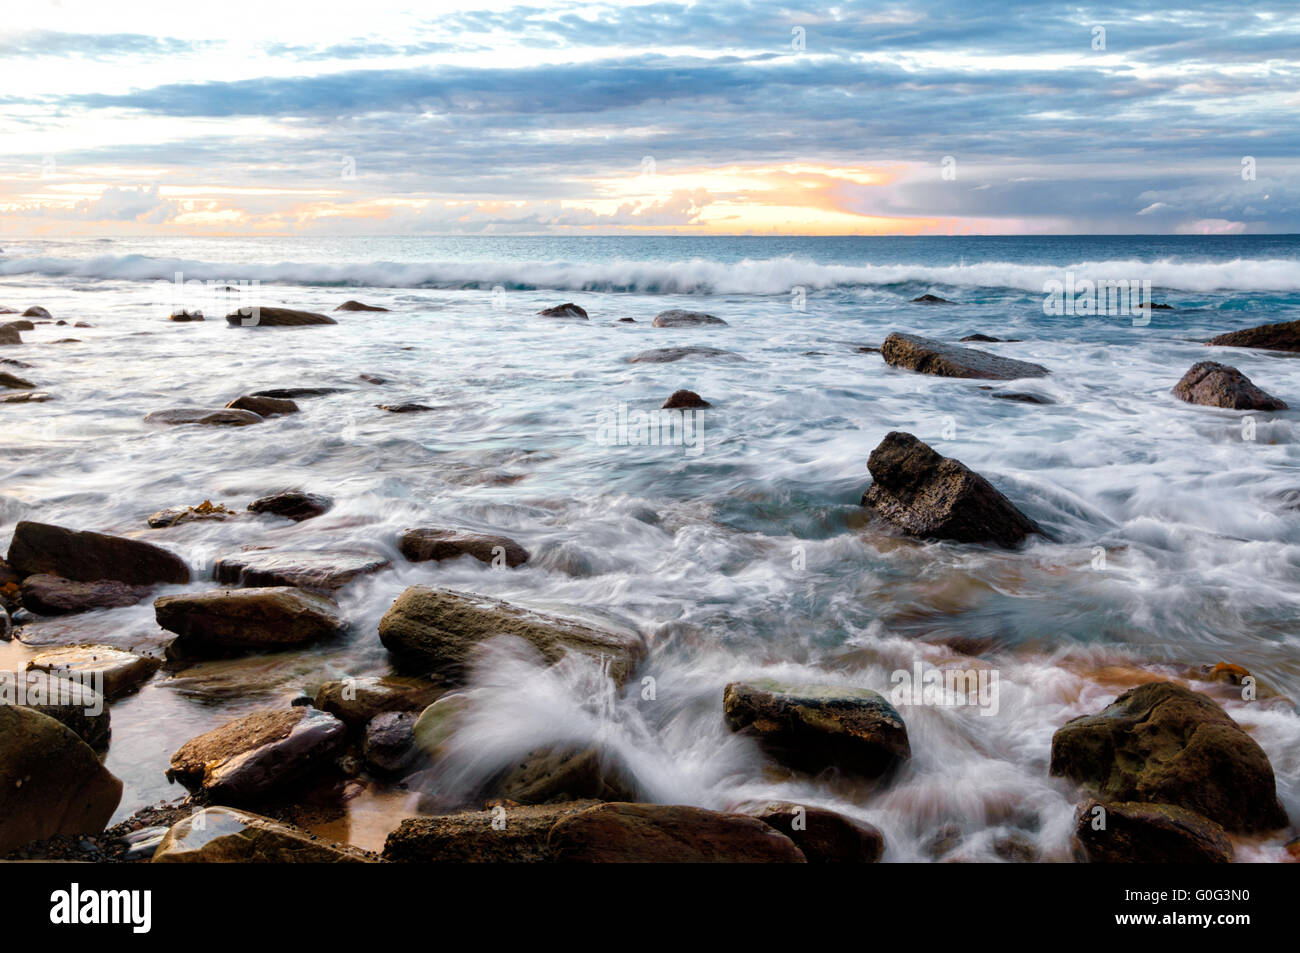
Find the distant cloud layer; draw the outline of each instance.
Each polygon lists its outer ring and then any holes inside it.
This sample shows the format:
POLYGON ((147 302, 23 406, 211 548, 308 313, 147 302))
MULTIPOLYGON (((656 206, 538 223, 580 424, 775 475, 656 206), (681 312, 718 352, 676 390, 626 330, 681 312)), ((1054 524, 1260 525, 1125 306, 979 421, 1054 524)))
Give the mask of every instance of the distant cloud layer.
POLYGON ((77 0, 0 33, 0 67, 13 78, 0 94, 0 234, 69 232, 650 232, 711 233, 1300 232, 1300 8, 1289 2, 1086 5, 1042 1, 998 6, 965 2, 850 3, 801 11, 782 2, 532 4, 435 12, 380 3, 314 23, 259 18, 257 4, 224 8, 220 17, 171 13, 119 24, 110 32, 78 32, 77 0))

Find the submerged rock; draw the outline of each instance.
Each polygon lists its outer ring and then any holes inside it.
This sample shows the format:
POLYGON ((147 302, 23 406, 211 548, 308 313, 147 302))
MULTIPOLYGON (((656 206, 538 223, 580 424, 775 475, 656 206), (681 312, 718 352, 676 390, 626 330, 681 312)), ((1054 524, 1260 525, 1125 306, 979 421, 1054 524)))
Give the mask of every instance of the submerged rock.
POLYGON ((913 299, 911 303, 930 304, 945 304, 950 305, 956 303, 930 293, 927 293, 913 299))
POLYGON ((741 356, 732 352, 721 349, 709 347, 670 347, 644 351, 625 359, 629 363, 668 363, 694 357, 727 359, 728 360, 744 360, 741 356))
POLYGON ((872 690, 809 685, 787 685, 765 680, 751 683, 738 682, 727 685, 724 694, 724 715, 729 729, 754 734, 773 757, 790 767, 815 773, 832 767, 867 778, 880 778, 911 757, 907 729, 900 715, 884 697, 872 690))
POLYGON ((1175 805, 1203 815, 1230 831, 1251 833, 1274 830, 1287 824, 1287 817, 1277 797, 1273 769, 1261 747, 1210 698, 1171 682, 1151 682, 1125 692, 1099 714, 1072 719, 1053 735, 1050 774, 1065 777, 1095 790, 1105 801, 1137 801, 1175 805))
POLYGON ((111 701, 131 692, 147 681, 160 666, 160 660, 104 645, 80 645, 55 648, 40 652, 27 663, 28 670, 42 671, 58 676, 72 675, 77 678, 102 677, 102 695, 111 701))
POLYGON ((1172 393, 1181 400, 1194 404, 1243 410, 1275 411, 1287 409, 1288 405, 1283 401, 1266 393, 1251 382, 1248 377, 1234 367, 1211 361, 1203 361, 1193 365, 1173 388, 1172 393))
POLYGON ((336 308, 335 311, 364 312, 387 312, 390 310, 384 307, 368 305, 355 300, 348 300, 336 308))
POLYGON ((1050 371, 1040 365, 1002 357, 987 352, 957 346, 915 335, 894 332, 887 337, 880 350, 885 363, 922 373, 946 377, 1011 380, 1021 378, 1046 376, 1050 371))
POLYGON ((327 396, 347 392, 345 388, 325 387, 291 387, 265 390, 256 392, 249 396, 258 397, 266 397, 280 399, 294 399, 327 396))
POLYGON ((160 842, 152 858, 153 863, 302 863, 321 864, 374 862, 371 856, 351 846, 325 841, 316 836, 271 819, 226 807, 209 807, 174 824, 160 842))
POLYGON ((71 530, 49 524, 21 521, 16 526, 7 557, 8 563, 22 575, 42 573, 77 581, 115 580, 134 585, 177 584, 190 582, 191 575, 186 563, 166 549, 136 540, 92 532, 71 530))
POLYGON ((481 595, 415 585, 401 594, 382 618, 378 629, 381 641, 397 660, 456 678, 462 676, 481 642, 500 635, 525 639, 552 665, 569 652, 581 653, 608 667, 609 675, 621 684, 644 652, 644 644, 636 632, 598 629, 583 623, 538 612, 481 595))
POLYGON ((256 513, 267 513, 280 516, 299 522, 322 515, 332 509, 334 502, 331 498, 322 495, 305 493, 300 491, 285 491, 257 499, 248 505, 248 511, 256 513))
POLYGON ((1150 863, 1154 864, 1229 863, 1233 860, 1233 846, 1223 827, 1192 811, 1174 805, 1133 802, 1101 802, 1093 800, 1082 806, 1074 835, 1086 861, 1094 863, 1150 863))
POLYGON ((240 427, 263 422, 263 418, 258 414, 243 410, 231 409, 210 410, 204 409, 187 409, 157 410, 146 415, 145 422, 170 425, 198 424, 208 426, 231 426, 240 427))
POLYGON ((666 400, 661 409, 710 408, 712 405, 695 392, 683 389, 678 389, 666 400))
POLYGON ((96 834, 102 831, 119 804, 124 785, 102 765, 90 747, 57 720, 33 709, 0 703, 0 855, 29 843, 56 835, 96 834))
POLYGON ((1040 405, 1052 405, 1056 403, 1049 398, 1036 394, 1025 392, 1017 392, 1005 391, 1003 392, 995 392, 991 394, 993 398, 1040 405))
POLYGON ((239 515, 221 504, 214 504, 205 499, 201 504, 194 506, 181 506, 168 508, 152 514, 147 521, 150 528, 164 528, 199 521, 223 521, 234 518, 239 515))
POLYGON ((196 322, 201 322, 205 320, 203 312, 198 310, 190 311, 185 309, 169 314, 169 321, 181 323, 196 322))
POLYGON ((662 328, 698 326, 716 326, 727 325, 726 321, 710 314, 695 311, 672 309, 661 312, 653 319, 652 326, 662 328))
POLYGON ((24 379, 0 370, 0 388, 18 390, 33 390, 36 385, 24 379))
POLYGON ((803 863, 806 858, 788 837, 756 818, 684 806, 616 802, 599 805, 561 818, 551 829, 547 843, 557 862, 693 863, 708 862, 756 863, 803 863))
POLYGON ((214 799, 235 804, 253 803, 292 786, 314 770, 327 766, 346 743, 346 729, 342 722, 327 713, 304 706, 289 709, 260 711, 238 719, 188 741, 173 755, 167 774, 169 780, 178 780, 191 790, 201 790, 214 799))
POLYGON ((485 563, 514 568, 527 562, 530 554, 517 543, 506 537, 455 530, 432 528, 415 528, 404 531, 399 541, 399 548, 403 556, 411 562, 446 560, 468 555, 485 563))
POLYGON ((416 403, 401 403, 399 404, 390 404, 376 405, 377 409, 396 414, 402 414, 426 412, 432 411, 436 408, 430 406, 416 403))
POLYGON ((981 333, 974 333, 960 338, 961 342, 1000 343, 1019 343, 1018 339, 1002 339, 981 333))
POLYGON ((1227 333, 1215 337, 1206 343, 1210 346, 1221 346, 1242 347, 1293 352, 1300 351, 1300 320, 1269 324, 1227 333))
POLYGON ((304 644, 342 632, 346 626, 336 604, 325 597, 292 587, 270 587, 250 589, 225 589, 161 597, 154 602, 157 624, 179 636, 168 653, 179 656, 208 654, 222 650, 278 648, 304 644))
POLYGON ((757 802, 738 808, 738 812, 756 817, 791 839, 804 855, 808 863, 876 863, 882 857, 885 845, 882 833, 872 825, 826 809, 789 802, 757 802))
POLYGON ((531 863, 548 862, 554 859, 547 838, 557 821, 597 805, 593 800, 532 806, 504 805, 490 810, 405 819, 388 837, 382 856, 385 861, 403 863, 531 863))
POLYGON ((863 504, 909 535, 968 543, 990 542, 1010 549, 1032 534, 1043 532, 1039 526, 1023 514, 988 481, 953 458, 945 457, 911 434, 894 431, 888 434, 870 455, 868 467, 874 481, 861 499, 863 504))
POLYGON ((214 573, 216 581, 222 584, 249 587, 298 587, 306 589, 331 590, 340 588, 359 576, 380 571, 391 565, 387 558, 373 553, 350 551, 259 551, 255 550, 222 557, 215 562, 214 573))
POLYGON ((51 575, 38 573, 26 577, 22 584, 23 605, 34 612, 44 615, 63 615, 97 609, 126 607, 140 602, 150 594, 150 586, 134 586, 116 580, 74 581, 51 575))
POLYGON ((547 308, 536 313, 540 316, 566 318, 575 318, 585 320, 589 319, 586 311, 578 305, 571 303, 566 303, 553 307, 547 308))
POLYGON ((226 405, 226 409, 232 409, 248 411, 264 418, 299 413, 299 407, 293 400, 265 397, 257 397, 249 395, 245 395, 232 400, 226 405))
POLYGON ((226 320, 231 326, 240 327, 275 327, 325 325, 334 325, 338 323, 326 315, 291 309, 259 306, 238 310, 227 315, 226 320))

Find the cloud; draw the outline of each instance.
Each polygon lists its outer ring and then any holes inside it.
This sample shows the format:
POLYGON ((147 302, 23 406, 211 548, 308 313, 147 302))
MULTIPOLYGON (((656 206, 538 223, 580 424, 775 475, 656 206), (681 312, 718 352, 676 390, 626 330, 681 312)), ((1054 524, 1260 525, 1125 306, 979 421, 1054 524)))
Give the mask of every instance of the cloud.
POLYGON ((75 206, 75 212, 79 217, 94 221, 137 222, 148 224, 157 224, 165 222, 179 212, 179 203, 163 199, 159 194, 159 186, 143 186, 138 189, 112 187, 106 188, 97 199, 78 202, 75 206))

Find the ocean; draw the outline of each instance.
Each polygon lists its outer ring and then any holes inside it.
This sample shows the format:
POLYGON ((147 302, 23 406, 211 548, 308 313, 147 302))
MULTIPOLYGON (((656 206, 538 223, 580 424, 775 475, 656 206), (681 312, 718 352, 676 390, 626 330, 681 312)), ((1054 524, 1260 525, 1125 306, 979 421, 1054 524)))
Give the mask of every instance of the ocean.
MULTIPOLYGON (((522 752, 557 742, 598 745, 624 762, 646 800, 724 808, 759 798, 816 803, 878 825, 890 846, 886 860, 1069 858, 1076 792, 1047 773, 1053 731, 1146 679, 1178 678, 1212 694, 1269 754, 1284 807, 1300 817, 1300 718, 1286 699, 1300 699, 1300 459, 1296 410, 1254 414, 1185 404, 1169 392, 1190 365, 1209 358, 1236 366, 1265 390, 1300 408, 1300 361, 1285 353, 1203 346, 1213 334, 1300 317, 1300 236, 1217 236, 848 238, 594 237, 85 239, 0 241, 0 306, 42 305, 68 326, 40 325, 0 355, 32 365, 17 371, 55 400, 0 406, 0 542, 22 518, 149 539, 184 555, 202 579, 217 559, 247 547, 379 550, 394 568, 353 582, 339 594, 353 634, 318 648, 164 672, 112 708, 113 740, 105 763, 127 786, 118 816, 182 792, 162 776, 170 754, 191 737, 256 708, 284 704, 332 678, 386 673, 377 620, 408 585, 425 584, 477 592, 560 613, 580 612, 639 628, 651 647, 646 665, 618 696, 593 709, 559 673, 507 652, 484 662, 473 683, 488 701, 460 744, 465 785, 522 752), (890 691, 916 664, 995 671, 997 707, 899 701, 914 757, 887 787, 780 773, 721 717, 724 685, 757 677, 890 691), (870 451, 893 430, 907 431, 984 475, 1049 534, 1013 550, 902 538, 861 508, 870 451), (934 377, 886 366, 874 349, 894 330, 953 341, 976 332, 1005 340, 973 346, 1050 368, 1050 376, 1008 384, 934 377), (506 534, 533 554, 526 566, 505 573, 475 561, 406 564, 396 536, 415 524, 506 534), (148 529, 151 512, 210 500, 241 511, 250 500, 292 486, 336 500, 329 514, 287 527, 268 519, 148 529), (241 429, 146 425, 146 413, 178 407, 217 407, 257 389, 339 387, 340 393, 298 401, 303 412, 241 429), (1156 312, 1044 314, 1045 287, 1068 281, 1148 282, 1156 312), (709 400, 688 445, 646 444, 607 424, 651 412, 680 387, 709 400), (224 286, 251 302, 328 313, 348 298, 391 310, 337 313, 338 326, 297 329, 227 327, 224 286), (1247 667, 1269 696, 1251 701, 1195 678, 1197 668, 1223 662, 1247 667), (653 316, 671 307, 710 312, 726 326, 654 329, 653 316), (731 352, 664 363, 628 363, 640 351, 683 345, 731 352), (587 309, 589 321, 538 318, 535 312, 568 301, 587 309), (169 323, 170 309, 203 308, 205 323, 169 323), (387 414, 376 404, 429 405, 426 413, 387 414), (1046 403, 994 399, 1010 389, 1046 403), (915 304, 926 293, 956 304, 915 304)), ((47 622, 0 648, 0 668, 20 667, 42 641, 91 641, 146 648, 162 641, 150 602, 47 622)), ((341 834, 367 846, 401 794, 377 787, 358 797, 341 834)), ((1280 840, 1238 840, 1238 859, 1280 860, 1280 840)))

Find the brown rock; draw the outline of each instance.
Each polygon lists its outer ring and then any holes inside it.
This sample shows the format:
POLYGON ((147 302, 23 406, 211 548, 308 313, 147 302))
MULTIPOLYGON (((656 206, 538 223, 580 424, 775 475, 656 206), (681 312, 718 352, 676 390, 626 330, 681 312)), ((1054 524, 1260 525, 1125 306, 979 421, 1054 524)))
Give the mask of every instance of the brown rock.
POLYGON ((71 581, 57 576, 37 573, 26 577, 22 584, 23 605, 34 612, 44 615, 63 615, 96 609, 125 607, 138 603, 149 595, 151 587, 130 585, 116 580, 99 580, 88 582, 71 581))
POLYGON ((398 676, 385 676, 337 680, 324 684, 317 690, 314 700, 315 707, 334 715, 351 727, 362 727, 380 714, 397 711, 419 713, 435 702, 444 690, 441 686, 428 680, 398 676))
POLYGON ((627 358, 627 363, 668 363, 694 357, 713 358, 732 360, 744 360, 733 352, 711 347, 669 347, 664 348, 648 350, 627 358))
POLYGON ((1020 543, 1027 535, 1043 532, 1035 522, 1024 515, 988 481, 953 458, 945 457, 911 434, 894 431, 888 434, 870 455, 868 467, 874 481, 862 498, 863 504, 909 535, 968 543, 987 542, 1010 548, 1020 543))
POLYGON ((336 325, 336 321, 328 316, 315 313, 290 309, 259 306, 253 306, 230 313, 225 317, 229 325, 237 327, 272 327, 326 325, 336 325))
POLYGON ((278 821, 226 807, 209 807, 174 824, 160 842, 152 858, 152 863, 300 863, 323 864, 373 862, 373 858, 354 847, 326 841, 278 821))
POLYGON ((727 325, 726 321, 715 316, 702 312, 674 309, 661 312, 653 319, 652 326, 662 328, 701 326, 722 326, 727 325))
POLYGON ((791 839, 804 855, 808 863, 877 863, 884 852, 884 837, 874 826, 826 809, 787 802, 759 802, 740 807, 738 812, 756 817, 791 839))
POLYGON ((947 377, 1011 380, 1020 378, 1045 376, 1050 372, 1040 365, 1001 357, 987 352, 947 344, 943 342, 914 335, 894 332, 887 337, 881 348, 882 356, 886 363, 921 373, 947 377))
POLYGON ((1080 811, 1076 831, 1077 843, 1085 858, 1091 863, 1156 863, 1161 864, 1210 863, 1231 863, 1233 856, 1233 847, 1227 834, 1221 826, 1194 812, 1174 805, 1133 802, 1102 803, 1091 799, 1080 811))
POLYGON ((186 310, 182 310, 169 315, 169 320, 173 322, 183 323, 190 322, 201 322, 205 320, 203 313, 197 310, 193 311, 186 310))
POLYGON ((548 308, 536 313, 540 316, 566 318, 575 318, 585 320, 589 319, 586 311, 578 305, 571 303, 564 304, 548 308))
POLYGON ((558 862, 692 863, 709 862, 751 863, 755 862, 802 863, 806 858, 789 838, 756 818, 716 812, 694 807, 616 802, 599 805, 560 819, 551 830, 547 843, 558 862))
POLYGON ((245 395, 230 401, 225 408, 248 411, 264 418, 299 413, 299 406, 292 400, 245 395))
POLYGON ((401 863, 536 863, 553 861, 547 838, 556 822, 596 805, 593 800, 564 803, 530 806, 505 805, 487 811, 460 813, 434 817, 418 817, 405 820, 388 837, 383 853, 383 860, 401 863))
POLYGON ((104 645, 80 645, 55 648, 40 652, 27 663, 27 670, 47 672, 57 676, 73 675, 78 678, 101 678, 104 698, 112 700, 129 693, 148 680, 161 664, 160 660, 104 645))
POLYGON ((417 413, 433 411, 435 408, 430 406, 416 403, 401 403, 399 404, 391 404, 375 405, 379 409, 390 413, 399 414, 417 413))
POLYGON ((51 314, 44 308, 40 306, 32 306, 22 313, 22 317, 27 318, 34 318, 48 320, 52 320, 51 314))
POLYGON ((1212 338, 1206 345, 1219 346, 1244 347, 1293 352, 1300 351, 1300 320, 1259 326, 1252 328, 1231 332, 1212 338))
POLYGON ((236 517, 238 514, 221 504, 214 504, 205 499, 201 504, 194 506, 185 506, 171 507, 152 514, 147 521, 150 528, 164 528, 199 521, 223 521, 236 517))
POLYGON ((15 529, 7 559, 8 563, 24 575, 43 573, 83 582, 104 579, 116 580, 134 585, 177 584, 190 582, 189 567, 179 558, 163 548, 139 541, 92 532, 70 530, 48 524, 20 521, 15 529))
POLYGON ((1266 393, 1256 386, 1236 368, 1211 361, 1204 361, 1193 365, 1173 389, 1172 393, 1185 402, 1208 406, 1245 410, 1275 411, 1287 409, 1287 403, 1266 393))
POLYGON ((35 391, 15 391, 7 393, 0 394, 0 403, 10 404, 47 402, 54 399, 53 395, 47 392, 35 391))
POLYGON ((304 493, 299 491, 286 491, 257 499, 248 505, 247 510, 256 513, 268 513, 284 517, 299 522, 322 515, 332 509, 334 502, 331 498, 320 495, 304 493))
POLYGON ((177 656, 210 654, 222 650, 272 648, 303 644, 340 633, 346 626, 335 603, 322 596, 291 587, 269 587, 250 589, 226 589, 161 597, 154 602, 158 625, 180 636, 169 653, 177 656))
POLYGON ((3 371, 0 371, 0 388, 19 390, 32 390, 36 387, 33 383, 3 371))
POLYGON ((152 412, 146 415, 145 422, 169 425, 197 424, 209 426, 246 426, 262 422, 263 418, 257 414, 245 410, 229 409, 214 410, 198 409, 172 409, 152 412))
POLYGON ((487 564, 503 564, 512 569, 527 562, 530 554, 514 541, 505 537, 454 530, 431 528, 407 529, 400 538, 399 547, 404 557, 413 562, 449 559, 467 555, 487 564))
POLYGON ((384 307, 368 305, 355 300, 348 300, 334 310, 337 311, 362 312, 387 312, 390 310, 384 307))
POLYGON ((665 409, 710 408, 711 404, 701 398, 699 394, 689 390, 679 389, 672 394, 661 407, 665 409))
POLYGON ((107 745, 111 732, 110 717, 103 694, 95 689, 93 682, 64 677, 44 671, 33 670, 21 672, 0 672, 0 706, 18 704, 38 711, 58 721, 92 748, 100 749, 107 745))
POLYGON ((0 346, 21 345, 23 342, 20 334, 17 329, 6 325, 0 325, 0 346))
POLYGON ((318 590, 332 590, 340 588, 359 576, 374 573, 390 566, 388 558, 372 553, 340 551, 248 551, 217 559, 214 569, 215 580, 224 585, 251 587, 295 587, 318 590))

